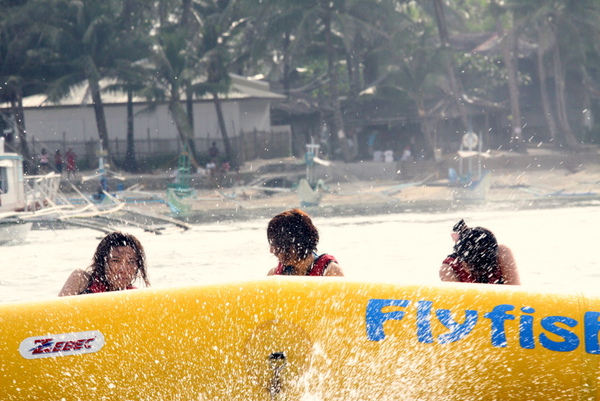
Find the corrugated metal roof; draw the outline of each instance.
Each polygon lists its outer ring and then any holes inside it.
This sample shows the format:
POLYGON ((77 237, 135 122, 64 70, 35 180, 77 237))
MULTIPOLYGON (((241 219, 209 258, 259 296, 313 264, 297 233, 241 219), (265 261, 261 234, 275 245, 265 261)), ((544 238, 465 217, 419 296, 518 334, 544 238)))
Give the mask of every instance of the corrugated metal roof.
MULTIPOLYGON (((231 91, 223 98, 232 99, 244 99, 251 98, 274 99, 274 100, 285 99, 284 95, 278 94, 270 91, 269 83, 264 81, 253 80, 234 74, 230 74, 232 82, 231 91)), ((51 106, 85 106, 93 104, 87 82, 83 81, 80 85, 71 88, 70 95, 57 102, 50 102, 47 96, 42 94, 30 96, 23 99, 23 106, 26 108, 31 108, 51 106)), ((103 104, 123 104, 127 102, 127 97, 126 93, 111 91, 102 91, 102 98, 103 104)), ((111 85, 116 84, 117 81, 113 79, 103 79, 100 83, 100 88, 106 88, 111 85)), ((146 99, 139 97, 134 97, 134 102, 146 102, 146 99)), ((0 104, 0 108, 10 107, 8 104, 0 104)), ((210 99, 211 97, 207 95, 204 99, 210 99)))

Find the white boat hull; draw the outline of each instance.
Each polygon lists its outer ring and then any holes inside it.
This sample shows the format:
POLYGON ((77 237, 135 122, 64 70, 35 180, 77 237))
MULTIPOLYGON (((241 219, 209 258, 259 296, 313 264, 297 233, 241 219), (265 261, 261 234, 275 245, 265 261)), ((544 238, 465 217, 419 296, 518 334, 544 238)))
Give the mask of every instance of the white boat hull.
POLYGON ((20 242, 25 240, 32 227, 32 222, 0 222, 0 245, 13 242, 20 242))
POLYGON ((455 188, 453 191, 453 199, 456 201, 484 201, 487 199, 487 195, 491 186, 491 176, 490 172, 485 172, 480 179, 476 181, 474 180, 463 186, 455 188))
POLYGON ((301 206, 307 207, 314 206, 318 206, 324 193, 318 191, 318 185, 316 189, 312 188, 306 179, 302 178, 299 182, 297 189, 297 192, 300 200, 301 206))

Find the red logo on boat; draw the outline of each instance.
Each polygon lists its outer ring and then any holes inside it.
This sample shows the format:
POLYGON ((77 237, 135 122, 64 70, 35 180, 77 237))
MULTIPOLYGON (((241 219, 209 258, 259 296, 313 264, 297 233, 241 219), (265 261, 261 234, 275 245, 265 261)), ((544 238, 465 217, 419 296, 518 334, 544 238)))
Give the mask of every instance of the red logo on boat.
POLYGON ((101 332, 95 330, 91 331, 32 337, 22 340, 19 350, 22 356, 27 359, 32 359, 90 353, 97 352, 103 347, 105 340, 101 332))

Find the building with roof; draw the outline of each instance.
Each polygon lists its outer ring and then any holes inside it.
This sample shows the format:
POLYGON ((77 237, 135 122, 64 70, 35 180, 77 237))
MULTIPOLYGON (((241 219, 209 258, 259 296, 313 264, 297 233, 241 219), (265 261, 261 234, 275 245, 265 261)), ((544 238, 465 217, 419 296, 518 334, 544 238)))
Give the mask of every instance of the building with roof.
MULTIPOLYGON (((71 146, 80 155, 94 152, 99 140, 91 94, 86 82, 73 88, 68 96, 55 103, 50 101, 46 95, 27 96, 23 101, 27 137, 36 152, 43 148, 64 150, 71 146)), ((242 159, 253 158, 261 149, 260 136, 276 134, 280 139, 282 149, 270 149, 275 153, 271 157, 285 156, 289 154, 289 127, 281 126, 275 128, 271 126, 271 103, 283 100, 285 96, 272 92, 267 82, 250 79, 231 73, 232 86, 229 93, 223 96, 222 108, 228 135, 242 159)), ((168 109, 168 103, 151 103, 142 98, 135 97, 133 101, 134 125, 134 136, 137 157, 158 153, 178 153, 181 149, 178 131, 168 109)), ((103 90, 102 97, 112 154, 118 159, 124 154, 126 147, 127 123, 127 93, 103 90)), ((198 151, 205 152, 214 141, 223 150, 222 139, 214 103, 210 97, 193 100, 194 137, 198 151)), ((101 87, 105 89, 111 84, 111 80, 102 80, 101 87)), ((7 115, 8 105, 0 105, 0 110, 5 109, 3 115, 7 115)))

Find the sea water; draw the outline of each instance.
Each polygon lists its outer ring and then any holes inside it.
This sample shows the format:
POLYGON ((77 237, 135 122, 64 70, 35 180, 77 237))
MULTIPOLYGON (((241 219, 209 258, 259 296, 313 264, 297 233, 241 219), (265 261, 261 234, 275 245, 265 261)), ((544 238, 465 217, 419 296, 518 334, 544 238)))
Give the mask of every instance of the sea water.
MULTIPOLYGON (((523 285, 542 286, 550 291, 570 289, 595 293, 600 287, 599 254, 600 204, 592 202, 583 205, 565 204, 550 208, 521 210, 478 208, 431 213, 421 212, 349 217, 317 217, 313 219, 320 232, 319 251, 333 254, 344 269, 347 279, 403 283, 437 283, 440 263, 452 249, 450 233, 453 225, 463 217, 470 226, 482 226, 493 230, 500 243, 508 245, 515 255, 523 285)), ((269 253, 266 232, 269 217, 257 220, 197 225, 187 231, 172 231, 159 236, 130 226, 119 228, 138 237, 146 250, 150 281, 153 287, 172 287, 263 278, 269 269, 276 265, 276 258, 269 253)), ((33 230, 23 243, 0 246, 2 261, 0 268, 0 303, 55 298, 72 270, 89 266, 102 233, 87 228, 33 230)))

